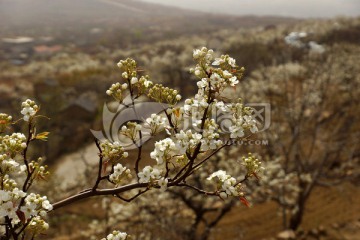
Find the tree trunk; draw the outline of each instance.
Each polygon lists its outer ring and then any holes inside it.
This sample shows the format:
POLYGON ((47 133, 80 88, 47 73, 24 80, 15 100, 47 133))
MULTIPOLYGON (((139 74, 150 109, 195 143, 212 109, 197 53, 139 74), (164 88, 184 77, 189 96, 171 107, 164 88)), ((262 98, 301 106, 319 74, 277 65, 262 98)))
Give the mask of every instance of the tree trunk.
POLYGON ((298 210, 295 214, 291 216, 289 226, 290 229, 295 231, 295 229, 296 231, 301 224, 303 219, 304 209, 305 211, 305 206, 306 198, 301 195, 300 195, 298 203, 298 210))

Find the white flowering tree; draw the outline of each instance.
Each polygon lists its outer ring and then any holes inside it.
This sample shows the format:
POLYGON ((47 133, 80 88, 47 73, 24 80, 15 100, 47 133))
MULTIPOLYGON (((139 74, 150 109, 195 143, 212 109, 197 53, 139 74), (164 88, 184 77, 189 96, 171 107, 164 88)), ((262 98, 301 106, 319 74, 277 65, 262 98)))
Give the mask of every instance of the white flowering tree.
MULTIPOLYGON (((41 159, 27 153, 33 142, 47 139, 48 132, 39 132, 36 126, 39 117, 40 107, 32 100, 23 101, 21 113, 23 117, 15 123, 23 121, 27 127, 26 133, 10 133, 10 125, 14 123, 11 117, 5 114, 0 114, 0 143, 1 165, 0 180, 1 184, 0 201, 0 218, 2 222, 2 239, 34 239, 49 228, 46 216, 49 211, 58 211, 63 207, 88 198, 99 196, 112 196, 126 202, 130 202, 153 189, 170 190, 178 188, 188 189, 204 196, 222 198, 239 197, 245 200, 242 184, 250 177, 255 176, 260 169, 259 161, 253 157, 243 162, 247 175, 240 177, 231 177, 224 169, 217 169, 200 181, 213 181, 216 187, 208 188, 203 184, 201 189, 187 180, 196 172, 206 170, 206 165, 217 152, 232 145, 228 140, 246 138, 257 131, 256 122, 252 117, 252 109, 244 106, 240 100, 229 102, 222 94, 227 87, 234 87, 238 84, 244 69, 237 66, 235 60, 227 55, 215 58, 212 50, 203 48, 194 50, 193 57, 197 64, 191 71, 199 78, 197 94, 192 98, 185 100, 183 106, 177 105, 182 98, 177 91, 151 82, 148 76, 140 76, 136 62, 131 59, 122 60, 118 63, 124 82, 113 84, 106 93, 122 104, 126 96, 131 97, 131 103, 126 106, 130 108, 144 96, 158 103, 166 104, 162 114, 154 114, 143 121, 130 121, 123 124, 119 130, 121 137, 136 146, 136 153, 126 151, 123 142, 97 138, 95 142, 99 152, 98 168, 93 180, 93 186, 52 204, 46 197, 35 193, 37 181, 47 178, 49 174, 41 159), (165 138, 156 142, 155 147, 150 156, 157 163, 140 168, 143 156, 142 146, 144 142, 143 135, 155 136, 163 132, 167 134, 165 138), (214 109, 231 115, 230 133, 224 133, 212 115, 214 109), (132 158, 132 167, 125 166, 124 158, 132 158)), ((114 230, 106 239, 128 239, 128 234, 114 230)))
POLYGON ((357 95, 360 83, 358 74, 359 68, 347 63, 359 61, 359 47, 351 46, 336 46, 327 48, 327 52, 320 55, 311 53, 306 57, 306 61, 302 63, 289 63, 277 66, 262 68, 254 72, 249 80, 243 85, 244 89, 250 89, 248 97, 255 101, 260 98, 270 102, 272 106, 277 106, 272 109, 272 128, 264 132, 264 136, 273 143, 272 147, 266 148, 260 154, 264 157, 274 160, 265 164, 266 172, 260 180, 261 187, 254 190, 255 199, 270 199, 276 201, 282 209, 283 224, 284 228, 296 230, 301 225, 309 198, 316 186, 332 186, 358 178, 359 173, 356 169, 359 164, 359 145, 357 141, 359 130, 355 123, 359 120, 356 108, 359 103, 357 95))

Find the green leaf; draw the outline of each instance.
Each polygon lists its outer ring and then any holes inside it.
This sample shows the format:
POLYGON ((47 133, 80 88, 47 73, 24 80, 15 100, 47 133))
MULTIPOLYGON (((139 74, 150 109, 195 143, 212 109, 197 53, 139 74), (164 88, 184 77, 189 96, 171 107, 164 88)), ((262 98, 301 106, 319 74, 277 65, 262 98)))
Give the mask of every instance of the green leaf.
POLYGON ((47 141, 48 135, 51 133, 49 132, 43 132, 38 134, 37 134, 35 138, 36 139, 43 141, 47 141))

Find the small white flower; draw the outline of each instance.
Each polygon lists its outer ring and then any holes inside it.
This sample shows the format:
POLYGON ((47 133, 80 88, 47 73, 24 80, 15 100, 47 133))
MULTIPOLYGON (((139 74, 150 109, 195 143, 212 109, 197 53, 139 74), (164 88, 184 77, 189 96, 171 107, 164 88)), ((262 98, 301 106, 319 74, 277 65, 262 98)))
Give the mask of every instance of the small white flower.
POLYGON ((128 78, 128 73, 127 72, 123 72, 122 75, 123 78, 126 79, 128 78))
POLYGON ((212 65, 217 66, 225 62, 222 58, 216 58, 212 64, 212 65))
POLYGON ((222 74, 224 78, 231 78, 233 75, 229 72, 226 70, 222 72, 224 73, 222 74))
POLYGON ((42 207, 46 210, 50 211, 54 208, 53 207, 48 200, 46 200, 42 202, 42 207))
POLYGON ((128 84, 127 83, 123 83, 121 87, 122 87, 123 90, 126 90, 128 86, 128 84))
POLYGON ((204 78, 202 80, 197 82, 198 89, 199 88, 203 88, 207 86, 208 84, 207 80, 208 79, 204 78))
POLYGON ((134 77, 131 79, 131 84, 136 84, 138 82, 138 78, 134 77))
POLYGON ((215 172, 210 175, 207 179, 207 180, 211 180, 216 177, 220 179, 221 181, 225 180, 227 176, 226 171, 222 170, 219 170, 215 172))
POLYGON ((143 170, 143 171, 138 173, 139 181, 140 183, 144 183, 149 182, 151 177, 151 173, 152 167, 150 166, 146 166, 143 170))
POLYGON ((35 115, 36 112, 32 107, 28 106, 24 108, 23 108, 21 112, 21 114, 26 115, 32 116, 35 115))
POLYGON ((161 178, 158 180, 158 184, 160 188, 162 191, 166 191, 167 189, 168 179, 166 178, 161 178))
POLYGON ((32 216, 36 216, 37 212, 36 209, 36 205, 32 204, 26 204, 26 205, 21 207, 20 209, 25 215, 25 219, 29 219, 32 216))
POLYGON ((10 201, 3 203, 0 206, 0 217, 4 217, 7 216, 11 219, 12 218, 17 218, 16 212, 16 208, 18 208, 10 201))
POLYGON ((228 64, 233 67, 236 67, 236 60, 230 57, 228 59, 228 64))
POLYGON ((239 81, 235 75, 233 78, 232 76, 229 80, 230 82, 230 86, 234 86, 239 83, 239 81))
POLYGON ((201 55, 202 53, 200 49, 197 49, 193 50, 193 55, 194 59, 198 59, 201 55))
POLYGON ((8 191, 0 190, 0 202, 6 202, 10 200, 11 198, 10 193, 8 191))

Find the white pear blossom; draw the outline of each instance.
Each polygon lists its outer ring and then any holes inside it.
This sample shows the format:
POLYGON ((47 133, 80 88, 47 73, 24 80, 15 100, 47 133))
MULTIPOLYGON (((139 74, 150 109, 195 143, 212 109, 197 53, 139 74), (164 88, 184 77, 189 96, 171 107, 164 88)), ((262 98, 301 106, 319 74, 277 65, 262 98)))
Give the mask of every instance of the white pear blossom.
POLYGON ((222 170, 218 170, 210 175, 207 179, 207 180, 211 180, 210 181, 216 178, 217 178, 219 185, 220 183, 221 188, 219 190, 223 193, 219 195, 223 198, 226 198, 228 196, 238 196, 243 194, 241 190, 241 184, 239 183, 237 183, 236 179, 227 174, 226 171, 222 170), (226 197, 225 196, 226 193, 226 197))
POLYGON ((164 163, 166 161, 170 160, 173 155, 178 151, 174 142, 171 138, 167 138, 160 141, 158 141, 155 143, 155 147, 154 151, 150 153, 151 158, 152 158, 156 160, 158 165, 160 165, 164 163))
POLYGON ((123 72, 122 75, 123 78, 126 79, 128 78, 128 73, 127 72, 123 72))
POLYGON ((126 240, 128 236, 127 233, 124 232, 114 231, 105 238, 100 239, 102 240, 126 240))
POLYGON ((185 131, 181 130, 180 132, 175 135, 176 141, 175 140, 176 148, 179 154, 185 154, 186 152, 187 151, 191 151, 190 152, 201 142, 202 136, 201 134, 194 132, 193 132, 190 130, 185 131))
POLYGON ((222 73, 223 77, 227 79, 231 78, 232 77, 234 76, 229 72, 230 71, 224 70, 222 73))
POLYGON ((130 82, 132 84, 136 84, 138 82, 138 78, 134 77, 133 77, 130 82))
POLYGON ((124 151, 124 149, 121 144, 117 141, 116 141, 112 143, 110 141, 106 140, 105 140, 100 144, 101 152, 102 150, 102 155, 106 160, 111 161, 117 161, 128 156, 128 153, 124 151))
POLYGON ((229 79, 230 83, 231 84, 229 85, 233 87, 239 83, 239 81, 236 76, 234 76, 229 79))
POLYGON ((140 184, 141 183, 145 183, 149 182, 153 180, 158 180, 160 178, 161 172, 159 169, 154 168, 150 166, 146 166, 138 175, 140 184))
POLYGON ((232 67, 236 67, 236 60, 234 58, 228 57, 227 61, 228 59, 228 64, 232 67))
POLYGON ((9 192, 8 191, 0 190, 0 202, 6 202, 10 200, 11 198, 11 196, 9 192))
POLYGON ((151 116, 145 120, 144 127, 150 129, 152 135, 154 135, 164 130, 167 125, 167 118, 161 116, 156 114, 151 114, 151 116))
POLYGON ((130 169, 125 168, 127 167, 121 166, 123 165, 119 163, 114 166, 114 170, 112 174, 110 174, 109 179, 112 182, 117 185, 118 185, 125 179, 131 179, 132 176, 131 173, 130 169))
POLYGON ((212 65, 217 66, 224 63, 225 61, 221 58, 215 58, 215 59, 212 64, 212 65))
POLYGON ((35 103, 35 102, 29 99, 27 99, 27 100, 23 102, 21 106, 22 106, 21 114, 24 115, 23 119, 25 120, 23 121, 28 121, 36 114, 39 109, 39 108, 35 103))
POLYGON ((7 201, 9 202, 1 203, 0 204, 0 217, 4 217, 6 216, 10 218, 11 219, 17 219, 16 211, 16 207, 14 203, 11 201, 7 201))
POLYGON ((160 188, 162 191, 166 191, 168 182, 168 179, 166 178, 161 178, 158 180, 158 184, 160 188))
POLYGON ((20 133, 14 133, 11 135, 0 136, 0 154, 3 153, 9 154, 12 156, 13 156, 22 151, 26 148, 26 138, 24 134, 20 133))
POLYGON ((37 211, 36 210, 37 206, 34 204, 26 204, 26 205, 21 207, 20 210, 24 213, 25 217, 25 219, 29 219, 31 216, 35 216, 37 215, 37 211))

